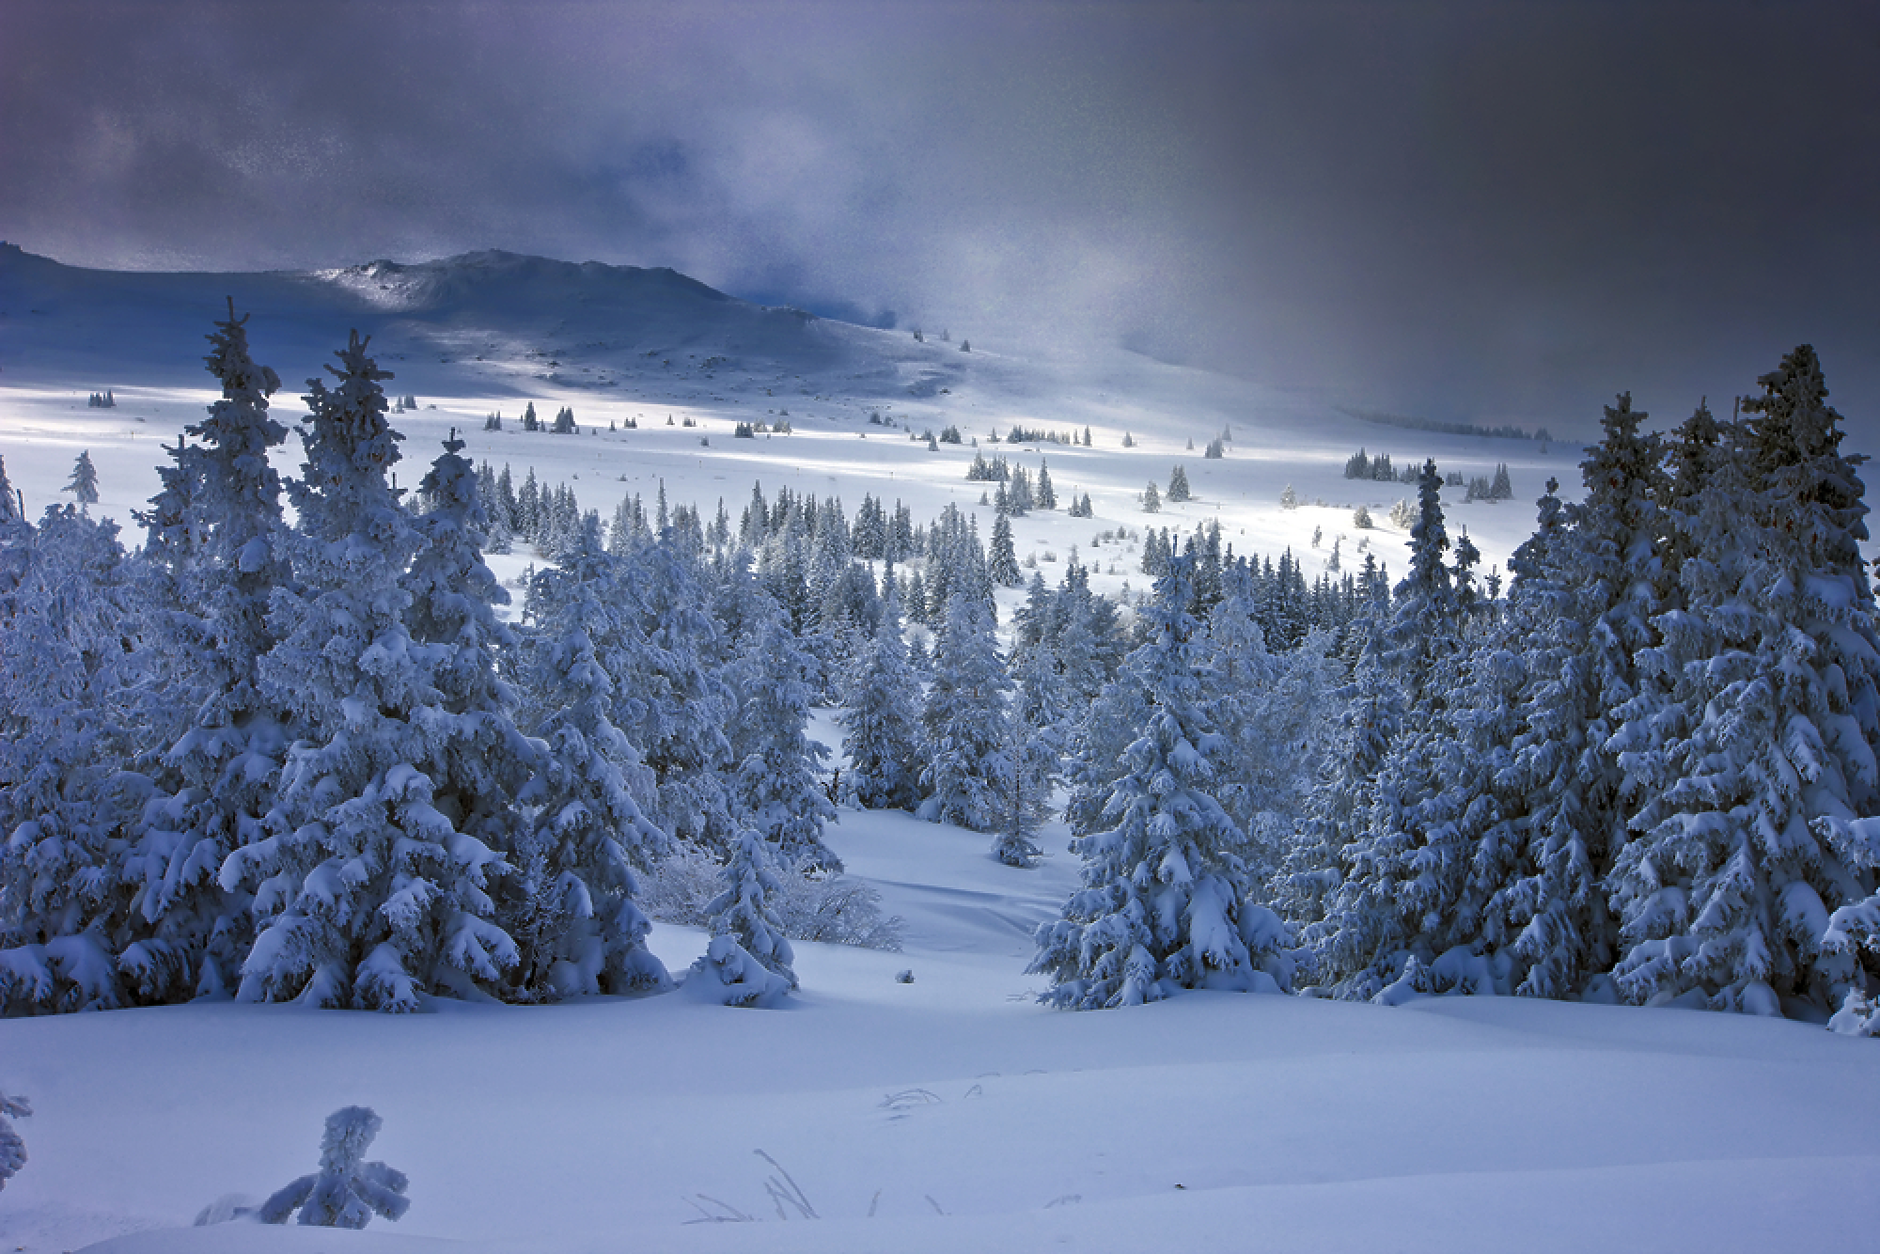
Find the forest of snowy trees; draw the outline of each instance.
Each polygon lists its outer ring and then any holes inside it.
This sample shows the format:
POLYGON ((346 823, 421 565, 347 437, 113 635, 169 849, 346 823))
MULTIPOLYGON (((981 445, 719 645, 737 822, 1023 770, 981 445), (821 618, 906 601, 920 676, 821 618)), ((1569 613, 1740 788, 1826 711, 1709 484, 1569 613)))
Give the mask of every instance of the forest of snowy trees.
POLYGON ((1454 991, 1681 1005, 1818 1018, 1872 1033, 1880 958, 1880 635, 1863 558, 1864 492, 1811 349, 1796 349, 1729 423, 1700 410, 1668 436, 1650 435, 1622 395, 1584 465, 1584 501, 1547 494, 1504 593, 1466 538, 1447 536, 1437 467, 1421 468, 1406 576, 1394 587, 1376 558, 1308 584, 1298 562, 1235 556, 1215 528, 1149 534, 1142 558, 1156 591, 1140 608, 1097 595, 1074 555, 1054 588, 1012 560, 1010 475, 989 545, 957 508, 924 523, 869 496, 849 519, 839 501, 756 487, 739 515, 629 497, 605 524, 566 491, 469 462, 453 434, 411 494, 393 486, 401 454, 380 369, 356 334, 306 396, 300 475, 281 480, 267 457, 289 434, 269 409, 280 379, 249 358, 244 320, 229 312, 206 359, 223 396, 172 450, 132 551, 79 501, 27 520, 0 476, 0 1012, 24 1014, 226 997, 408 1012, 430 995, 532 1002, 671 986, 647 945, 640 882, 669 858, 706 852, 722 867, 709 950, 693 971, 734 1004, 766 1004, 796 984, 775 901, 779 870, 832 877, 841 865, 821 837, 841 805, 901 810, 982 832, 1015 875, 1036 861, 1043 822, 1063 814, 1084 885, 1038 934, 1037 970, 1063 1007, 1116 1007, 1202 986, 1382 999, 1454 991), (520 541, 539 552, 515 623, 483 555, 520 541), (813 703, 839 708, 842 769, 805 732, 813 703), (1024 587, 1001 633, 994 587, 1024 587))

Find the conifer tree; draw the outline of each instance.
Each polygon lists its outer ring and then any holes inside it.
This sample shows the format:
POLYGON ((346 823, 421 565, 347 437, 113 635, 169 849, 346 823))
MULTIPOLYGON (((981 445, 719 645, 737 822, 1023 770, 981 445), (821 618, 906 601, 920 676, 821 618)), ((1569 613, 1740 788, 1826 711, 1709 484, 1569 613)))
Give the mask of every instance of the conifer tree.
POLYGON ((1667 751, 1669 787, 1632 818, 1637 839, 1623 851, 1611 885, 1628 948, 1614 973, 1621 992, 1633 1001, 1697 998, 1714 1008, 1778 1014, 1785 999, 1829 1009, 1863 993, 1861 918, 1872 909, 1878 848, 1861 817, 1876 814, 1880 788, 1873 747, 1880 742, 1880 643, 1860 542, 1866 538, 1864 491, 1854 459, 1840 452, 1842 432, 1813 349, 1804 344, 1759 381, 1764 392, 1746 402, 1740 471, 1713 475, 1689 525, 1701 542, 1679 571, 1698 632, 1673 625, 1673 646, 1688 656, 1690 730, 1667 751))
MULTIPOLYGON (((1457 902, 1471 853, 1456 808, 1459 798, 1441 784, 1461 771, 1461 747, 1450 699, 1465 683, 1454 574, 1443 558, 1449 546, 1440 500, 1441 478, 1433 461, 1427 461, 1419 478, 1419 516, 1412 528, 1410 572, 1396 589, 1391 616, 1376 635, 1374 665, 1384 673, 1370 675, 1367 741, 1381 729, 1390 733, 1371 777, 1327 780, 1321 811, 1359 797, 1369 803, 1353 839, 1336 850, 1338 884, 1324 904, 1324 919, 1307 928, 1320 976, 1347 995, 1370 999, 1402 975, 1434 957, 1428 942, 1439 937, 1444 912, 1457 902)), ((1333 831, 1320 829, 1318 841, 1330 839, 1333 831)), ((1352 744, 1354 760, 1364 746, 1352 744)))
POLYGON ((115 1007, 136 1000, 135 986, 122 978, 118 964, 126 948, 149 933, 134 907, 135 884, 122 873, 148 783, 122 769, 136 758, 143 731, 136 706, 142 678, 134 643, 137 610, 127 564, 111 521, 95 521, 76 505, 50 506, 36 529, 17 522, 0 526, 0 542, 9 547, 10 586, 0 595, 0 837, 0 1015, 115 1007))
POLYGON ((913 809, 918 801, 918 771, 914 766, 920 729, 920 690, 918 677, 910 664, 899 618, 898 601, 891 596, 885 605, 881 623, 869 648, 859 658, 845 695, 843 752, 849 764, 843 780, 844 793, 865 809, 913 809))
POLYGON ((995 519, 990 550, 988 556, 988 573, 993 581, 1001 586, 1010 588, 1022 586, 1023 581, 1014 550, 1014 543, 1009 517, 1001 512, 995 519))
POLYGON ((1006 694, 1011 686, 997 653, 990 616, 980 598, 963 593, 953 595, 934 643, 933 674, 922 715, 921 786, 925 797, 918 811, 921 818, 982 831, 994 830, 1006 784, 1002 771, 1008 762, 1001 751, 1006 741, 1006 694))
POLYGON ((258 937, 242 968, 241 998, 400 1011, 416 1010, 425 994, 494 990, 517 959, 515 943, 494 920, 493 882, 509 871, 498 852, 459 828, 435 803, 444 772, 435 681, 405 622, 413 600, 401 580, 422 539, 386 477, 398 458, 379 369, 355 331, 332 370, 336 386, 310 379, 302 477, 289 488, 301 520, 296 545, 297 587, 275 591, 269 622, 279 641, 260 664, 266 693, 291 712, 297 736, 285 760, 276 807, 267 815, 268 836, 234 851, 221 869, 222 885, 253 892, 258 937))
POLYGON ((1066 904, 1060 919, 1040 926, 1032 971, 1050 975, 1054 984, 1042 999, 1060 1007, 1086 1009, 1133 1005, 1164 998, 1179 989, 1207 987, 1280 992, 1291 984, 1290 935, 1274 913, 1250 900, 1253 884, 1239 856, 1240 835, 1211 792, 1216 756, 1224 747, 1202 714, 1198 622, 1189 614, 1191 558, 1174 559, 1148 614, 1153 635, 1129 661, 1148 694, 1151 716, 1126 754, 1127 772, 1116 784, 1105 812, 1115 827, 1075 839, 1071 847, 1084 861, 1083 886, 1066 904))
POLYGON ((1177 464, 1172 471, 1166 498, 1169 503, 1185 502, 1191 499, 1191 490, 1184 466, 1177 464))
POLYGON ((246 340, 248 315, 235 316, 233 302, 211 337, 206 369, 221 383, 222 396, 188 432, 197 442, 171 450, 172 465, 161 471, 165 485, 145 519, 153 543, 173 569, 177 597, 194 609, 171 617, 165 641, 176 654, 177 681, 166 685, 170 701, 185 711, 181 732, 164 745, 159 801, 150 807, 128 872, 142 883, 138 905, 154 934, 127 957, 148 995, 164 999, 232 993, 254 935, 247 890, 225 888, 218 875, 230 854, 265 837, 264 818, 272 806, 287 742, 283 707, 261 689, 259 662, 277 640, 268 619, 271 596, 293 587, 279 477, 269 464, 269 451, 284 441, 287 429, 269 414, 270 398, 281 384, 273 369, 254 363, 246 340))
POLYGON ((595 644, 620 633, 620 563, 602 547, 597 518, 589 518, 576 545, 557 566, 539 571, 529 589, 528 612, 535 625, 526 652, 528 726, 544 746, 536 772, 519 797, 528 823, 514 856, 518 881, 505 897, 504 918, 521 951, 509 995, 522 1000, 667 988, 671 977, 644 945, 651 924, 634 900, 638 887, 633 866, 646 864, 669 849, 669 836, 647 818, 637 798, 652 791, 651 774, 612 717, 616 685, 595 644))
POLYGON ((1063 726, 1067 719, 1063 688, 1050 647, 1041 643, 1013 659, 1014 696, 1008 711, 1009 730, 1004 752, 1009 761, 1003 772, 1008 787, 992 853, 1007 866, 1030 867, 1042 852, 1036 842, 1038 831, 1050 813, 1050 795, 1061 772, 1064 741, 1063 726))
POLYGON ((81 505, 94 504, 98 502, 97 473, 87 450, 79 454, 68 482, 62 490, 73 494, 76 502, 81 505))
POLYGON ((772 903, 783 891, 777 876, 772 843, 756 830, 747 828, 738 834, 721 874, 723 889, 707 906, 708 928, 713 939, 701 966, 726 988, 726 1005, 750 1005, 773 999, 783 991, 796 989, 798 982, 792 966, 794 955, 772 903), (749 969, 753 961, 775 979, 768 979, 749 969))
POLYGON ((840 871, 842 862, 821 840, 823 828, 836 815, 814 772, 829 750, 807 736, 810 689, 804 681, 805 660, 798 644, 776 613, 751 637, 737 666, 734 687, 739 702, 730 733, 736 767, 731 786, 734 812, 740 824, 756 830, 772 847, 779 863, 796 869, 840 871))

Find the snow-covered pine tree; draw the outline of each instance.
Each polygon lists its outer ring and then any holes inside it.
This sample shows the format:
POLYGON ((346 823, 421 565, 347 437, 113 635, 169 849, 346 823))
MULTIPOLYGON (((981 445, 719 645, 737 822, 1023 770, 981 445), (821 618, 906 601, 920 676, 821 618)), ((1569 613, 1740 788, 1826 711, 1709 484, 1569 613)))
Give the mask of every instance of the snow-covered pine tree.
POLYGON ((1255 617, 1257 610, 1250 566, 1236 561, 1223 573, 1223 596, 1208 614, 1204 671, 1214 679, 1205 697, 1209 717, 1228 747, 1218 767, 1215 795, 1250 841, 1244 858, 1262 883, 1278 868, 1287 838, 1298 829, 1326 750, 1337 661, 1330 657, 1331 633, 1316 630, 1297 648, 1277 657, 1269 652, 1255 617))
POLYGON ((1050 798, 1063 768, 1064 725, 1068 719, 1063 683, 1048 645, 1042 643, 1013 658, 1014 696, 1007 714, 1009 726, 1005 752, 1010 762, 1005 772, 1007 789, 992 854, 1005 865, 1031 867, 1042 851, 1036 842, 1037 833, 1051 813, 1050 798))
POLYGON ((617 588, 619 620, 614 630, 594 643, 615 684, 611 715, 653 774, 653 789, 646 797, 649 818, 677 838, 721 844, 734 836, 725 776, 736 764, 726 730, 736 702, 721 673, 736 638, 722 628, 707 610, 707 594, 696 562, 684 552, 673 529, 665 537, 634 542, 621 557, 617 588))
POLYGON ((8 478, 4 466, 4 459, 0 457, 0 525, 25 523, 25 518, 19 502, 18 494, 8 478))
POLYGON ((80 506, 97 503, 99 498, 97 473, 87 450, 81 452, 76 460, 69 480, 62 490, 73 494, 75 500, 80 506))
POLYGON ((1640 431, 1644 417, 1623 393, 1605 412, 1602 439, 1582 465, 1587 499, 1570 512, 1571 528, 1550 492, 1541 501, 1540 529, 1516 555, 1511 610, 1525 674, 1509 745, 1516 753, 1502 808, 1524 812, 1501 867, 1492 865, 1493 844, 1484 844, 1474 879, 1485 896, 1483 944, 1509 954, 1516 992, 1547 997, 1573 996, 1610 967, 1616 955, 1617 926, 1607 907, 1603 883, 1627 837, 1627 816, 1656 784, 1652 744, 1666 727, 1664 686, 1651 665, 1661 639, 1656 624, 1673 603, 1673 589, 1665 557, 1670 538, 1664 510, 1663 442, 1640 431))
POLYGON ((978 832, 995 830, 1007 784, 1005 773, 1010 764, 1002 751, 1006 740, 1006 695, 1011 686, 997 652, 990 615, 980 597, 957 592, 948 603, 943 625, 935 638, 932 678, 921 717, 921 785, 924 797, 917 814, 928 821, 952 823, 978 832))
POLYGON ((892 596, 885 602, 881 624, 869 648, 860 656, 845 694, 843 753, 849 764, 842 783, 845 794, 865 809, 913 809, 918 802, 918 774, 915 764, 920 727, 921 693, 919 679, 909 661, 900 620, 898 600, 892 596))
MULTIPOLYGON (((1440 499, 1442 480, 1433 461, 1426 461, 1419 479, 1419 516, 1412 528, 1410 572, 1397 588, 1391 616, 1376 635, 1377 663, 1388 674, 1388 686, 1379 682, 1375 697, 1389 703, 1391 687, 1401 693, 1400 713, 1371 780, 1349 781, 1360 795, 1368 794, 1369 808, 1352 840, 1336 850, 1339 882, 1319 923, 1307 929, 1320 977, 1344 995, 1367 999, 1379 994, 1403 972, 1449 948, 1429 946, 1446 935, 1444 913, 1457 903, 1471 853, 1461 818, 1467 798, 1444 789, 1443 781, 1464 775, 1461 741, 1451 707, 1465 680, 1461 624, 1453 573, 1443 558, 1449 546, 1440 499)), ((1351 795, 1347 784, 1333 783, 1332 792, 1351 795)))
POLYGON ((135 644, 138 608, 114 523, 96 521, 76 505, 49 506, 37 528, 11 523, 0 529, 0 542, 20 547, 13 587, 0 593, 0 833, 0 1015, 115 1007, 135 999, 117 966, 125 947, 148 933, 132 906, 136 886, 124 875, 124 863, 149 782, 123 768, 136 758, 144 732, 136 710, 143 675, 135 644))
POLYGON ((0 1091, 0 1189, 4 1189, 7 1180, 17 1174, 27 1161, 27 1153, 23 1140, 11 1123, 12 1119, 30 1117, 33 1112, 27 1099, 0 1091))
POLYGON ((278 642, 260 663, 264 694, 291 712, 296 739, 289 747, 267 837, 234 850, 220 872, 224 888, 253 891, 257 937, 242 969, 243 1000, 300 1000, 312 1005, 408 1012, 427 994, 495 990, 517 959, 516 945, 496 921, 491 882, 510 871, 498 852, 462 830, 433 803, 443 767, 437 688, 405 621, 413 599, 401 580, 422 539, 387 477, 398 456, 379 369, 356 330, 331 369, 337 385, 310 379, 302 477, 288 487, 301 521, 295 544, 298 586, 275 591, 269 620, 278 642))
POLYGON ((988 573, 993 581, 1003 587, 1012 588, 1022 586, 1023 580, 1015 554, 1013 536, 1009 517, 1002 511, 995 518, 990 549, 988 555, 988 573))
POLYGON ((829 750, 807 736, 810 690, 803 678, 805 663, 802 650, 778 614, 773 614, 747 641, 747 649, 735 668, 734 689, 738 702, 730 737, 737 766, 731 782, 733 813, 740 824, 757 830, 773 848, 779 863, 800 871, 841 871, 841 860, 821 841, 822 830, 836 814, 814 772, 829 750))
POLYGON ((776 871, 772 842, 749 827, 739 833, 721 873, 722 891, 706 907, 711 938, 707 954, 696 963, 687 985, 697 980, 716 998, 731 1006, 772 1005, 785 993, 799 986, 792 965, 794 954, 771 901, 783 893, 776 871))
POLYGON ((182 600, 194 604, 194 622, 176 623, 166 639, 191 690, 170 692, 179 705, 191 697, 186 725, 164 754, 159 801, 148 809, 130 872, 143 883, 138 905, 155 934, 127 958, 148 994, 170 1001, 187 994, 224 995, 233 991, 254 935, 247 892, 225 889, 217 875, 231 853, 264 837, 263 819, 272 806, 287 742, 281 707, 260 690, 259 660, 276 642, 268 617, 270 597, 292 585, 279 476, 269 464, 269 451, 286 439, 286 428, 269 414, 269 399, 281 384, 273 369, 253 362, 246 335, 248 315, 236 317, 231 300, 228 318, 215 326, 205 364, 223 390, 204 420, 186 429, 197 443, 178 446, 146 525, 165 524, 172 537, 160 547, 180 563, 175 577, 182 600))
POLYGON ((1054 985, 1041 999, 1060 1007, 1088 1009, 1133 1005, 1164 998, 1179 989, 1204 987, 1283 992, 1291 983, 1290 934, 1275 914, 1250 899, 1254 886, 1238 852, 1242 837, 1211 792, 1215 757, 1224 747, 1202 713, 1198 622, 1188 613, 1192 558, 1174 558, 1147 613, 1152 637, 1129 660, 1147 692, 1152 714, 1127 753, 1127 772, 1117 783, 1105 812, 1115 827, 1075 839, 1071 847, 1084 861, 1083 886, 1066 904, 1061 917, 1038 928, 1039 952, 1028 970, 1049 975, 1054 985))
POLYGON ((646 817, 634 794, 650 794, 653 782, 636 749, 612 719, 615 685, 593 642, 619 634, 625 591, 620 585, 621 563, 604 550, 596 516, 584 524, 579 543, 550 568, 538 572, 529 589, 528 612, 534 626, 525 649, 528 725, 547 748, 520 799, 530 824, 517 849, 518 892, 505 902, 505 923, 522 950, 511 995, 523 999, 663 989, 671 984, 665 968, 644 946, 651 924, 636 904, 635 862, 647 862, 668 850, 670 838, 646 817))
POLYGON ((419 488, 431 509, 414 522, 422 544, 401 581, 410 599, 405 619, 414 651, 436 696, 412 714, 427 745, 433 806, 459 831, 500 852, 511 853, 517 848, 520 823, 515 801, 537 765, 541 744, 524 736, 514 720, 520 698, 498 669, 519 650, 517 634, 495 611, 510 598, 484 560, 479 544, 488 522, 475 471, 461 453, 465 443, 453 429, 419 488))
POLYGON ((1191 499, 1192 493, 1184 465, 1177 464, 1172 471, 1166 498, 1169 503, 1185 502, 1191 499))
POLYGON ((1864 492, 1854 458, 1840 452, 1842 433, 1813 349, 1804 344, 1759 381, 1764 393, 1747 401, 1739 471, 1714 474, 1689 524, 1699 552, 1681 563, 1689 614, 1703 623, 1702 632, 1667 632, 1683 653, 1692 721, 1688 735, 1669 747, 1670 785, 1632 819, 1637 838, 1622 854, 1611 884, 1628 948, 1613 974, 1621 993, 1634 1002, 1688 999, 1721 1009, 1778 1014, 1786 1003, 1829 1009, 1865 992, 1862 918, 1871 913, 1880 845, 1865 819, 1880 808, 1880 637, 1859 541, 1866 539, 1864 492))

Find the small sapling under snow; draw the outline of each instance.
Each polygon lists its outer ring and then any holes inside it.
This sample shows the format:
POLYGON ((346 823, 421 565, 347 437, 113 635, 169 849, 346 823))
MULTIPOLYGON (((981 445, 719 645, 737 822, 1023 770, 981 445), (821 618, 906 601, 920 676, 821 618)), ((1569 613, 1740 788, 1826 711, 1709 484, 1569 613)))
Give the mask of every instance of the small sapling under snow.
POLYGON ((407 1176, 382 1162, 360 1161, 382 1126, 382 1121, 370 1107, 351 1106, 335 1111, 325 1122, 319 1172, 296 1179, 264 1202, 256 1216, 264 1223, 284 1224, 297 1209, 299 1224, 363 1230, 375 1212, 396 1222, 409 1208, 409 1200, 403 1196, 408 1184, 407 1176))
POLYGON ((23 1167, 27 1159, 24 1143, 11 1121, 16 1118, 30 1117, 32 1113, 30 1105, 25 1098, 10 1096, 0 1090, 0 1190, 4 1189, 6 1181, 23 1167))

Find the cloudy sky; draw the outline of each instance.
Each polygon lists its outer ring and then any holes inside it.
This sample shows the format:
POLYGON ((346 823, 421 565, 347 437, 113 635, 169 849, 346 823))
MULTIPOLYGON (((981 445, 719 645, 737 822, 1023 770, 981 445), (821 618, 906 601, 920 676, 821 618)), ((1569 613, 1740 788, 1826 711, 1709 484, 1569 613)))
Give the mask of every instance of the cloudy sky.
POLYGON ((1880 432, 1880 5, 1577 0, 1072 3, 593 3, 5 0, 0 6, 0 238, 76 265, 249 270, 424 258, 482 247, 680 269, 732 293, 870 320, 945 326, 991 346, 1090 336, 1376 409, 1446 418, 1590 423, 1622 387, 1666 420, 1746 390, 1796 342, 1816 344, 1843 414, 1880 432))

